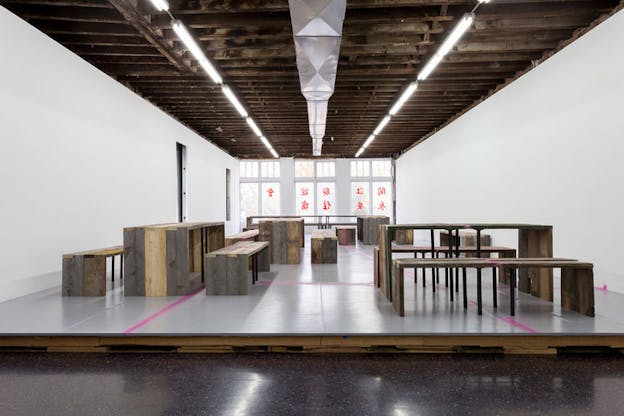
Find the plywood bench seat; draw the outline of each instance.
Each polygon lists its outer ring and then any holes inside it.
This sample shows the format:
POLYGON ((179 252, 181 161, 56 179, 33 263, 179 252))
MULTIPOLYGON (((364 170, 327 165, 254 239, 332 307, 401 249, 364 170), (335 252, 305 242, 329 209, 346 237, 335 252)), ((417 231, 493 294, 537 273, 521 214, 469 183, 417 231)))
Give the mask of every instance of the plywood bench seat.
POLYGON ((121 256, 122 265, 121 269, 123 274, 123 246, 115 246, 111 247, 64 254, 62 258, 62 296, 106 296, 106 258, 112 257, 112 278, 114 282, 114 257, 121 256))
MULTIPOLYGON (((404 270, 411 268, 461 268, 463 273, 462 279, 464 307, 467 308, 466 277, 466 268, 480 269, 484 268, 497 267, 501 275, 506 275, 507 271, 511 271, 510 288, 510 314, 515 316, 515 289, 516 283, 515 270, 520 269, 561 269, 561 304, 563 308, 575 311, 590 316, 594 317, 594 295, 593 264, 572 259, 548 258, 504 258, 492 259, 474 258, 422 259, 405 258, 392 260, 393 270, 391 280, 393 290, 393 307, 400 316, 404 316, 404 270)), ((481 313, 482 306, 481 293, 481 282, 478 278, 477 287, 477 299, 479 315, 481 313)), ((496 291, 494 287, 494 304, 496 308, 496 291)), ((451 301, 453 301, 453 289, 451 280, 451 301)))
MULTIPOLYGON (((425 254, 433 252, 431 246, 415 246, 407 244, 392 244, 392 252, 403 253, 420 253, 425 254)), ((516 250, 513 248, 501 246, 482 246, 480 249, 482 254, 514 254, 515 257, 516 250)), ((476 254, 477 250, 477 246, 460 246, 459 248, 453 247, 450 249, 454 255, 457 251, 461 254, 476 254)), ((449 253, 449 247, 447 246, 435 246, 433 251, 436 253, 449 253)))
POLYGON ((260 269, 268 271, 270 269, 269 246, 268 242, 242 241, 208 253, 205 255, 207 276, 206 279, 206 295, 248 295, 249 283, 254 284, 258 279, 258 273, 260 269), (248 272, 248 264, 250 256, 252 260, 252 273, 250 282, 248 272))
POLYGON ((328 229, 317 229, 312 231, 311 242, 311 251, 312 249, 311 262, 314 264, 337 264, 337 237, 335 231, 328 229))
POLYGON ((236 243, 242 241, 258 241, 259 231, 258 229, 252 229, 254 230, 249 230, 241 232, 240 233, 228 236, 225 237, 225 245, 228 246, 236 243))
MULTIPOLYGON (((416 258, 419 254, 424 258, 427 254, 431 254, 432 250, 431 246, 416 246, 409 244, 396 244, 392 243, 391 249, 393 253, 413 253, 416 258)), ((499 258, 514 258, 518 254, 514 248, 499 246, 484 246, 480 248, 482 255, 488 257, 492 254, 497 254, 499 258)), ((380 278, 380 271, 379 266, 380 262, 378 245, 373 248, 374 264, 374 282, 376 287, 379 287, 381 283, 380 278)), ((463 254, 468 257, 476 255, 478 249, 474 246, 460 246, 459 248, 453 247, 452 255, 463 254)), ((434 246, 433 251, 435 259, 441 254, 448 257, 449 250, 449 246, 434 246)), ((503 283, 508 284, 508 275, 501 275, 499 280, 503 283)), ((437 274, 437 269, 432 267, 433 273, 437 274)), ((425 286, 424 271, 423 272, 423 287, 425 286)), ((495 268, 494 277, 496 280, 496 270, 495 268)), ((448 276, 446 280, 448 286, 448 276)), ((415 282, 417 277, 415 274, 415 282)))

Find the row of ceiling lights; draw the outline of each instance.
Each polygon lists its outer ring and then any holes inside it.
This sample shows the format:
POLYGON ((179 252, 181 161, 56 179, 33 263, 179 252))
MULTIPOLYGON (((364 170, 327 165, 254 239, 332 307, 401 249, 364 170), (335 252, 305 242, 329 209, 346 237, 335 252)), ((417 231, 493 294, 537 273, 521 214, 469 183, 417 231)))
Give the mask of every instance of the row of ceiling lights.
POLYGON ((273 157, 278 158, 279 156, 253 119, 248 113, 231 88, 223 83, 223 79, 217 70, 205 55, 200 47, 183 23, 172 15, 169 10, 169 5, 167 0, 150 0, 157 10, 161 12, 167 12, 172 20, 172 27, 177 35, 208 75, 214 83, 220 85, 223 93, 240 115, 244 118, 251 129, 271 153, 273 157))
POLYGON ((395 116, 416 90, 419 82, 426 80, 427 78, 463 35, 471 26, 475 17, 475 12, 481 3, 487 3, 491 0, 478 0, 477 4, 471 12, 464 15, 440 47, 418 74, 416 80, 410 83, 384 117, 379 123, 373 132, 362 145, 355 155, 358 158, 375 139, 386 125, 390 122, 391 118, 395 116))

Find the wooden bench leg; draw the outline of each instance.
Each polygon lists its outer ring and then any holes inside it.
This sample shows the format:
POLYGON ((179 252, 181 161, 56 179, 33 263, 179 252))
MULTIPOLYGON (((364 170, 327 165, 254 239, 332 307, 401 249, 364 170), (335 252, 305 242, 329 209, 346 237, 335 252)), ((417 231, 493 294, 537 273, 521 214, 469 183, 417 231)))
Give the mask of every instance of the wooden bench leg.
POLYGON ((374 283, 375 287, 379 288, 380 287, 379 272, 379 250, 378 246, 373 248, 373 253, 374 283))
POLYGON ((393 267, 392 276, 393 294, 392 301, 393 307, 395 311, 399 316, 405 316, 404 305, 404 269, 395 266, 393 267))
POLYGON ((495 267, 492 269, 493 273, 492 281, 493 285, 493 307, 496 308, 497 308, 497 284, 496 267, 495 267))
POLYGON ((499 269, 499 275, 511 275, 511 278, 509 280, 509 288, 510 310, 510 315, 515 317, 515 289, 516 285, 514 273, 514 269, 508 269, 501 266, 499 269))
POLYGON ((481 268, 477 268, 477 301, 478 315, 482 315, 482 281, 481 268))
POLYGON ((256 253, 252 255, 252 286, 253 284, 254 286, 258 279, 258 257, 257 253, 256 253))
MULTIPOLYGON (((445 276, 445 287, 449 288, 449 268, 445 268, 444 272, 445 276)), ((444 252, 444 257, 445 259, 448 258, 447 254, 445 253, 444 252)))
POLYGON ((594 306, 594 288, 593 269, 588 269, 561 268, 561 304, 563 308, 577 312, 591 317, 595 317, 594 306))
POLYGON ((270 272, 270 266, 271 262, 270 255, 270 250, 268 246, 267 247, 258 253, 257 252, 258 270, 260 272, 270 272))
POLYGON ((463 303, 464 309, 467 309, 468 305, 467 298, 467 270, 464 266, 464 268, 462 268, 462 274, 463 294, 463 303))

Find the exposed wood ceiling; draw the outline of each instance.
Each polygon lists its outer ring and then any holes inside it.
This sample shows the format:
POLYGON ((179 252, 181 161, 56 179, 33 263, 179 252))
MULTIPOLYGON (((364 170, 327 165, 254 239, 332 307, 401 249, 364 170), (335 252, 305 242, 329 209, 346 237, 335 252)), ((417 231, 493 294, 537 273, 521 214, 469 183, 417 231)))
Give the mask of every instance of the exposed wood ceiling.
MULTIPOLYGON (((271 157, 267 151, 219 90, 198 67, 171 29, 169 17, 156 11, 148 0, 0 0, 2 5, 233 155, 241 157, 271 157)), ((620 0, 493 0, 479 8, 474 26, 386 128, 362 156, 367 157, 389 156, 400 152, 429 134, 559 47, 595 21, 623 6, 620 0)), ((474 7, 476 0, 348 0, 335 93, 330 102, 323 156, 352 157, 405 86, 415 75, 462 15, 474 7)), ((311 155, 306 104, 300 90, 287 0, 169 0, 172 13, 190 28, 229 85, 235 89, 280 156, 306 157, 311 155)))

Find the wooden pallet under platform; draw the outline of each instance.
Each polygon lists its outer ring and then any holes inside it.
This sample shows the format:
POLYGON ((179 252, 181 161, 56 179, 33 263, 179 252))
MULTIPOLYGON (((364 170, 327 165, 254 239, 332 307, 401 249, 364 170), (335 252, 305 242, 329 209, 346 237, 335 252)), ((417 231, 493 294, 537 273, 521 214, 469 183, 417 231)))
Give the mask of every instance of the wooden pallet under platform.
POLYGON ((412 335, 403 336, 383 335, 330 336, 320 335, 290 336, 183 336, 168 335, 154 336, 75 336, 67 335, 39 336, 0 336, 0 351, 51 352, 92 352, 115 353, 146 352, 210 353, 233 352, 295 352, 316 353, 335 352, 354 353, 472 353, 553 355, 568 352, 588 353, 597 352, 624 352, 624 335, 542 335, 412 335))

